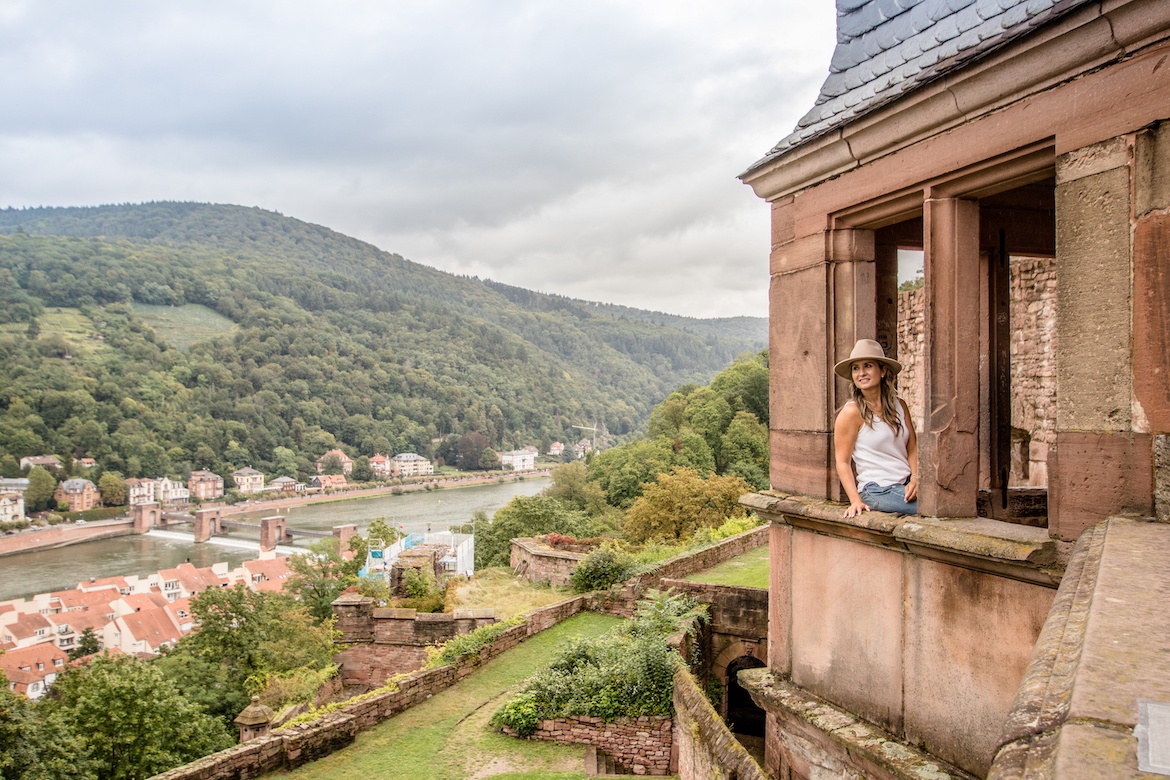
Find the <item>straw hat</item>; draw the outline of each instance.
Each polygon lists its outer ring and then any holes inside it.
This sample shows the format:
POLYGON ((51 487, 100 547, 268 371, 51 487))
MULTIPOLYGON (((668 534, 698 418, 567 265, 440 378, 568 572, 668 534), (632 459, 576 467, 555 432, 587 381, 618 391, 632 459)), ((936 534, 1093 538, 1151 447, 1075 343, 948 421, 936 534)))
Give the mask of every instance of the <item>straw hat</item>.
POLYGON ((857 341, 849 357, 845 360, 838 362, 834 368, 834 372, 843 379, 851 380, 851 363, 861 360, 872 360, 885 366, 895 375, 901 371, 902 367, 899 362, 885 356, 883 348, 879 342, 871 339, 862 339, 857 341))

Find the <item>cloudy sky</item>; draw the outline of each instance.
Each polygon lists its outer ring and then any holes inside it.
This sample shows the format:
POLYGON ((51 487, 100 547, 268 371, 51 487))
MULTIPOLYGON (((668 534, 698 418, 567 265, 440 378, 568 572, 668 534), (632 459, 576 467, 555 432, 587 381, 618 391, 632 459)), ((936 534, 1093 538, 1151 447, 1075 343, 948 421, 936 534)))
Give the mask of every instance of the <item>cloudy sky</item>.
POLYGON ((735 176, 787 134, 812 103, 825 75, 834 42, 834 3, 829 0, 648 0, 256 1, 159 2, 0 0, 0 206, 89 205, 166 199, 253 205, 333 228, 427 265, 553 293, 696 316, 766 315, 768 209, 735 176))

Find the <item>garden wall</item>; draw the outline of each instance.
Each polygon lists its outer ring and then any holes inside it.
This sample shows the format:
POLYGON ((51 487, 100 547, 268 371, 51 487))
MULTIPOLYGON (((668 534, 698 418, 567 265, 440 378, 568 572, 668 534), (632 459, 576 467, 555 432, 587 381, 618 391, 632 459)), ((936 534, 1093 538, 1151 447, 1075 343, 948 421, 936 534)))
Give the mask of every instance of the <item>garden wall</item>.
POLYGON ((556 549, 536 538, 513 538, 511 542, 510 563, 514 572, 534 583, 546 583, 556 587, 568 586, 574 568, 587 554, 556 549))
POLYGON ((720 541, 709 547, 687 552, 661 562, 654 569, 613 587, 610 591, 598 594, 595 609, 628 618, 632 616, 638 600, 650 589, 667 589, 666 581, 679 579, 694 573, 705 570, 753 549, 768 544, 769 529, 766 524, 720 541))
MULTIPOLYGON (((666 775, 672 773, 672 718, 665 716, 646 716, 634 718, 621 718, 608 723, 600 718, 575 716, 566 719, 542 720, 530 738, 565 743, 594 745, 609 754, 620 767, 639 775, 666 775)), ((505 727, 504 732, 517 736, 515 732, 505 727)))
POLYGON ((584 597, 576 597, 536 611, 522 623, 504 632, 495 642, 482 648, 478 654, 439 668, 414 672, 397 683, 399 689, 366 696, 310 723, 282 729, 155 776, 154 780, 243 780, 284 768, 293 768, 338 750, 351 743, 358 732, 369 728, 427 699, 469 675, 481 665, 514 647, 527 638, 581 611, 586 603, 584 597))
POLYGON ((680 667, 674 676, 675 746, 677 753, 677 772, 681 780, 699 780, 718 777, 734 777, 738 780, 768 780, 767 776, 715 711, 710 702, 700 689, 692 674, 684 667, 680 667))

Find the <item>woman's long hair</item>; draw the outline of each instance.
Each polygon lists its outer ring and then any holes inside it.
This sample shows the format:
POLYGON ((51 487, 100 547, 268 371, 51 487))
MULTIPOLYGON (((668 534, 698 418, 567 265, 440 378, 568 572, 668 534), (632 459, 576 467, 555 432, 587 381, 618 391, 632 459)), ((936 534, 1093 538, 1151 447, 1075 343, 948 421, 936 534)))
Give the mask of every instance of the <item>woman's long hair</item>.
MULTIPOLYGON (((898 407, 900 405, 894 384, 894 372, 887 368, 880 381, 880 392, 882 407, 882 419, 893 428, 896 437, 902 433, 902 424, 898 407)), ((852 398, 861 412, 863 424, 873 427, 874 412, 867 404, 862 393, 855 383, 850 381, 852 398)))

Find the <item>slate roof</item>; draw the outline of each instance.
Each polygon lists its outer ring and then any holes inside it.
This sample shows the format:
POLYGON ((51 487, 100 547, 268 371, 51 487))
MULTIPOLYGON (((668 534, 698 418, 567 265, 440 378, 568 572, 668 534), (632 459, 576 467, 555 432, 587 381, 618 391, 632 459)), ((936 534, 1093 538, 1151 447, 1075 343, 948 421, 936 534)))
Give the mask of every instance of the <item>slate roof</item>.
POLYGON ((830 65, 830 72, 813 107, 798 123, 794 131, 748 169, 747 174, 802 145, 963 66, 1085 4, 1091 0, 837 0, 837 44, 830 65))

